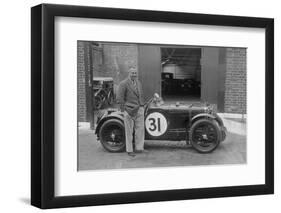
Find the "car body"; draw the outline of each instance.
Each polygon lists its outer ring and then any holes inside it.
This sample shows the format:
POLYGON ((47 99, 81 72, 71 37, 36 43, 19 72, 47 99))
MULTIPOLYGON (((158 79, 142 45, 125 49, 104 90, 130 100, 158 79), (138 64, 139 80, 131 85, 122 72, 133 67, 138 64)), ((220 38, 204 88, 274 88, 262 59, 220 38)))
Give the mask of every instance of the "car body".
MULTIPOLYGON (((188 144, 192 145, 198 152, 207 153, 215 150, 220 143, 226 138, 226 129, 221 118, 216 113, 211 105, 205 103, 183 104, 178 103, 169 105, 161 104, 162 105, 149 103, 145 108, 145 140, 172 141, 180 141, 184 140, 188 144)), ((116 109, 108 109, 104 114, 97 119, 96 134, 103 146, 107 151, 114 152, 124 151, 125 147, 125 135, 123 113, 116 109)))

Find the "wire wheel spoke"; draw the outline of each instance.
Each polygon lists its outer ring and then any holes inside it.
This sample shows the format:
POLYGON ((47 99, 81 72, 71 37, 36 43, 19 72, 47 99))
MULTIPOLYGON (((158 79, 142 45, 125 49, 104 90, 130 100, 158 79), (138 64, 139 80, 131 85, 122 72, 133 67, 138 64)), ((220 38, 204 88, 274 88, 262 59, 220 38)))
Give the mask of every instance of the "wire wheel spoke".
POLYGON ((212 146, 215 144, 216 144, 217 136, 215 128, 212 125, 208 124, 200 124, 202 125, 198 125, 197 128, 194 129, 194 131, 192 139, 196 144, 203 147, 207 147, 212 146))
POLYGON ((115 125, 111 125, 113 126, 108 126, 107 130, 105 132, 104 130, 103 136, 104 140, 108 145, 113 146, 122 146, 124 141, 124 134, 122 130, 119 126, 115 125))
POLYGON ((95 109, 100 109, 101 107, 102 100, 101 99, 99 96, 96 96, 94 99, 94 103, 95 109))

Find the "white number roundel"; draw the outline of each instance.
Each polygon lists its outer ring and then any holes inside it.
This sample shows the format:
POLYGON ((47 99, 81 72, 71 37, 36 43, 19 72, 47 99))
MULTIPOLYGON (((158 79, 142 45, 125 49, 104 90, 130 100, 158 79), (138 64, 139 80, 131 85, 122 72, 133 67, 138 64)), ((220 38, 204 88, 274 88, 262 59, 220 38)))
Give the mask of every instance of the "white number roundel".
POLYGON ((156 112, 152 112, 154 113, 151 113, 146 117, 145 124, 146 129, 149 134, 153 136, 159 136, 165 133, 167 129, 167 121, 164 115, 160 113, 156 112))

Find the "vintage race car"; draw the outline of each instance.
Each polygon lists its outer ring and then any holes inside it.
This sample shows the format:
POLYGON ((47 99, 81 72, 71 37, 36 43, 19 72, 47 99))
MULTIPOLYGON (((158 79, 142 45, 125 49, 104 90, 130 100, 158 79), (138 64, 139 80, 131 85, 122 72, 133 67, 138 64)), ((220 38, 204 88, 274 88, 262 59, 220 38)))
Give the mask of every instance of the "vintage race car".
MULTIPOLYGON (((159 140, 159 142, 168 140, 171 141, 186 141, 187 144, 191 146, 200 153, 209 153, 216 149, 220 143, 226 138, 226 129, 221 118, 216 113, 211 105, 204 103, 199 103, 186 105, 177 103, 172 105, 158 104, 152 103, 159 97, 156 93, 154 97, 145 105, 145 140, 159 140)), ((125 150, 125 131, 124 126, 123 113, 117 109, 108 109, 105 113, 98 118, 95 132, 99 141, 106 150, 110 152, 121 152, 125 150)))

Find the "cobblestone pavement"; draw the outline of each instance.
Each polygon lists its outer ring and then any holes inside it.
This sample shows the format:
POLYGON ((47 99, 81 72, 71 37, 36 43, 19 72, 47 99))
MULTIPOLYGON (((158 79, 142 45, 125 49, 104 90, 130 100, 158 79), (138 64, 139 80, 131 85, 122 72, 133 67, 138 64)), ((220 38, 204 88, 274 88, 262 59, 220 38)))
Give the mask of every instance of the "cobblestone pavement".
POLYGON ((78 170, 114 169, 129 168, 165 167, 176 166, 214 165, 233 164, 241 164, 246 163, 246 135, 232 132, 228 132, 226 140, 220 144, 218 148, 214 152, 206 154, 201 154, 197 152, 191 147, 186 145, 184 141, 177 142, 171 141, 145 141, 145 147, 148 151, 148 153, 138 154, 134 157, 129 156, 125 153, 110 153, 103 149, 102 145, 96 139, 96 137, 93 131, 88 129, 80 129, 79 132, 78 155, 78 170))

